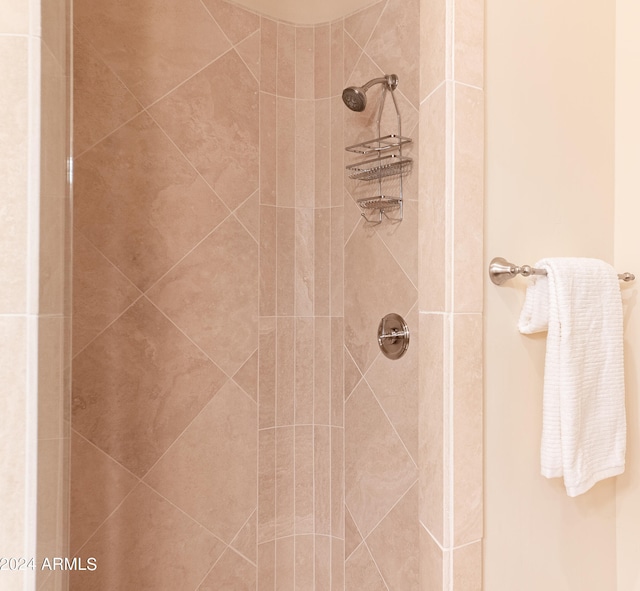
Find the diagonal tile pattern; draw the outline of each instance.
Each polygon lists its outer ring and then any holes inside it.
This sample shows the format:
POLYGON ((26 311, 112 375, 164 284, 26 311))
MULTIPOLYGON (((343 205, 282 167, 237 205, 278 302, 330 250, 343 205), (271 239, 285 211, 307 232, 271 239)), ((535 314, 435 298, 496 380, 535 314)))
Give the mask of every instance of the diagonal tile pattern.
POLYGON ((141 2, 123 2, 119 0, 107 0, 97 3, 87 0, 74 1, 74 23, 85 37, 89 39, 107 64, 119 77, 133 94, 144 106, 148 106, 226 51, 231 46, 225 36, 199 0, 187 0, 177 3, 167 0, 155 0, 152 5, 141 2))
POLYGON ((73 398, 73 427, 82 435, 138 476, 144 475, 195 416, 225 383, 226 376, 144 297, 143 297, 74 359, 73 398))
POLYGON ((417 299, 417 291, 406 275, 395 261, 380 239, 375 235, 367 235, 363 232, 356 231, 345 247, 345 343, 358 367, 363 372, 367 370, 379 352, 376 340, 369 335, 375 334, 380 319, 386 314, 393 311, 405 316, 417 299))
POLYGON ((75 223, 82 233, 140 289, 145 290, 162 275, 225 217, 224 206, 147 113, 142 113, 78 159, 76 163, 76 198, 74 204, 75 223))
POLYGON ((145 482, 195 519, 227 544, 231 542, 256 507, 257 455, 257 407, 236 385, 229 381, 208 404, 145 477, 145 482))
POLYGON ((79 352, 126 309, 140 294, 139 290, 84 237, 76 230, 73 243, 73 252, 74 264, 84 272, 73 275, 73 314, 74 318, 72 339, 74 352, 79 352))
MULTIPOLYGON (((141 25, 141 5, 108 0, 98 6, 78 0, 75 23, 92 50, 84 79, 104 88, 113 116, 100 123, 98 108, 87 108, 82 134, 88 151, 77 160, 77 221, 86 254, 83 266, 95 266, 96 287, 85 285, 87 314, 81 321, 87 346, 75 357, 74 427, 105 466, 123 466, 145 480, 118 506, 129 484, 95 510, 92 525, 115 504, 116 510, 89 540, 85 548, 123 561, 120 579, 106 573, 94 583, 78 574, 71 589, 235 589, 301 585, 306 589, 412 589, 414 584, 403 560, 414 547, 413 525, 417 523, 411 488, 416 479, 414 410, 415 358, 407 357, 398 382, 396 368, 379 359, 374 334, 380 316, 392 310, 406 315, 416 303, 416 225, 372 230, 363 226, 351 195, 344 190, 343 147, 371 135, 371 116, 353 120, 338 98, 347 76, 359 84, 396 64, 384 62, 384 54, 407 24, 417 26, 414 1, 406 10, 387 0, 313 31, 271 21, 223 0, 187 0, 179 5, 159 0, 141 25), (198 575, 177 581, 170 565, 136 570, 135 560, 166 560, 167 541, 176 529, 175 543, 194 549, 198 575), (123 535, 126 560, 110 547, 123 535), (110 304, 92 319, 89 309, 100 300, 110 304), (387 557, 379 549, 386 538, 395 540, 387 557), (405 535, 393 537, 397 527, 407 525, 405 535)), ((418 119, 411 92, 414 64, 404 64, 399 101, 410 130, 418 119)))
POLYGON ((418 323, 418 313, 415 307, 405 318, 410 330, 410 347, 402 358, 394 361, 388 359, 382 355, 378 356, 367 373, 366 379, 382 408, 415 462, 418 463, 418 382, 416 378, 419 370, 418 323))
POLYGON ((257 313, 258 309, 258 245, 234 217, 230 217, 153 287, 148 294, 149 298, 193 340, 217 364, 230 376, 239 370, 258 345, 257 313))
POLYGON ((104 453, 74 431, 71 442, 73 455, 70 501, 73 510, 71 514, 71 529, 70 552, 75 554, 134 488, 138 482, 137 478, 104 453))
POLYGON ((386 5, 386 1, 379 1, 367 8, 363 9, 344 19, 344 30, 363 48, 364 48, 381 16, 382 12, 386 5))
POLYGON ((236 44, 260 29, 260 18, 257 14, 244 9, 237 5, 229 3, 224 0, 203 0, 203 4, 205 5, 232 43, 236 44))
POLYGON ((170 591, 178 589, 194 589, 225 550, 225 545, 208 531, 144 484, 140 483, 126 499, 109 520, 105 522, 83 548, 82 555, 86 557, 95 557, 98 567, 95 571, 71 571, 71 589, 81 589, 85 591, 104 591, 108 589, 170 591))
POLYGON ((257 571, 256 566, 250 563, 245 559, 228 548, 196 591, 255 591, 256 587, 257 571))
POLYGON ((418 486, 416 482, 411 488, 367 538, 367 545, 389 589, 398 590, 410 590, 419 589, 420 558, 419 553, 419 523, 416 517, 418 510, 418 486))
POLYGON ((366 383, 361 382, 347 402, 345 410, 345 501, 358 529, 365 538, 417 479, 417 469, 383 412, 366 383))
POLYGON ((187 81, 150 109, 151 114, 230 209, 234 209, 258 188, 258 150, 259 142, 258 85, 256 80, 233 49, 187 81))
POLYGON ((74 36, 74 63, 73 67, 74 87, 74 147, 76 154, 82 154, 86 149, 95 144, 141 111, 142 107, 132 94, 102 60, 87 40, 77 32, 74 36))
POLYGON ((260 46, 261 42, 260 33, 259 31, 248 37, 237 45, 235 48, 241 58, 258 81, 260 80, 260 46))
POLYGON ((365 47, 365 51, 380 67, 386 73, 396 73, 401 81, 402 92, 409 100, 414 107, 418 108, 419 98, 419 76, 418 72, 419 60, 406 58, 419 46, 420 32, 420 21, 414 17, 419 13, 419 0, 388 0, 379 22, 365 47))

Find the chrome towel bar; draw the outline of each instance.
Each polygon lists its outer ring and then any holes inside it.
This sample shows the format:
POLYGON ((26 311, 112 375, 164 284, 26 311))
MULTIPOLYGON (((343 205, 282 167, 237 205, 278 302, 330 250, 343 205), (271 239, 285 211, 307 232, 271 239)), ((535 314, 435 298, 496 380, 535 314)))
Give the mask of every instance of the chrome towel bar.
MULTIPOLYGON (((546 269, 540 269, 534 268, 528 265, 518 266, 501 257, 497 257, 491 260, 489 267, 489 275, 492 282, 497 285, 500 285, 520 274, 526 277, 533 275, 547 275, 546 269)), ((618 277, 621 281, 628 282, 635 280, 635 275, 628 272, 618 274, 618 277)))

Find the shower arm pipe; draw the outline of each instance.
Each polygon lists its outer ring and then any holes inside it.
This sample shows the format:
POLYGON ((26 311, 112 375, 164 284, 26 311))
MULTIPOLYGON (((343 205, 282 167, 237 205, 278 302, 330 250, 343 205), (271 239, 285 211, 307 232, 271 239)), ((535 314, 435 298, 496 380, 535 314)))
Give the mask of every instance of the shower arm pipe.
POLYGON ((393 91, 397 87, 398 83, 398 79, 395 74, 385 75, 385 76, 373 79, 369 81, 360 88, 366 92, 370 87, 376 84, 384 84, 386 88, 393 91))

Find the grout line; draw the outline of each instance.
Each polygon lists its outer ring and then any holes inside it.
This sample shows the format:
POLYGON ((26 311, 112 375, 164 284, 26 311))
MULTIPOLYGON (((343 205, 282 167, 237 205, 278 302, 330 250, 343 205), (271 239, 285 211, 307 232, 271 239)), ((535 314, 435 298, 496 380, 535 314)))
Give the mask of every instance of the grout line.
POLYGON ((195 244, 178 260, 143 291, 143 294, 151 301, 148 295, 154 288, 178 266, 202 244, 218 229, 234 214, 229 213, 195 244))
POLYGON ((448 551, 448 549, 444 547, 425 524, 420 520, 419 521, 419 526, 421 526, 427 533, 432 540, 438 547, 443 553, 447 551, 448 551))
POLYGON ((444 79, 425 97, 420 101, 420 106, 422 109, 426 102, 430 100, 432 96, 436 94, 442 87, 446 87, 447 82, 450 80, 444 79))
POLYGON ((79 159, 95 148, 100 144, 109 138, 114 135, 120 130, 142 114, 146 112, 143 106, 137 113, 119 125, 114 129, 108 133, 103 137, 88 147, 78 154, 73 156, 74 162, 74 166, 78 163, 79 159))
POLYGON ((124 497, 120 502, 109 514, 97 527, 91 535, 87 539, 74 553, 74 557, 79 557, 80 553, 83 549, 97 534, 102 528, 111 518, 119 509, 123 504, 136 489, 136 488, 143 483, 138 479, 138 481, 132 488, 124 497))
MULTIPOLYGON (((297 121, 299 82, 297 74, 298 58, 298 30, 296 27, 293 34, 293 76, 294 80, 293 91, 293 164, 293 201, 294 205, 293 220, 293 248, 294 252, 293 277, 293 287, 294 291, 293 306, 294 318, 297 313, 299 305, 299 291, 297 287, 299 255, 298 250, 298 233, 296 232, 298 221, 297 189, 298 185, 298 147, 297 121)), ((296 506, 296 477, 295 463, 296 457, 296 430, 295 426, 292 428, 293 484, 293 513, 292 520, 293 542, 293 584, 295 588, 296 574, 296 514, 295 510, 296 506)), ((295 345, 296 339, 296 320, 292 319, 293 331, 293 381, 291 385, 293 398, 293 411, 292 422, 296 423, 295 387, 296 349, 295 345)), ((315 538, 314 540, 314 556, 315 554, 315 538)))
POLYGON ((255 512, 256 520, 256 528, 254 538, 254 544, 256 564, 256 579, 254 591, 259 591, 260 569, 260 553, 259 542, 261 525, 260 514, 261 451, 260 430, 260 412, 262 404, 260 373, 261 375, 262 351, 262 330, 264 322, 261 314, 262 306, 262 295, 261 278, 263 270, 262 265, 262 246, 263 242, 262 229, 262 199, 263 177, 261 151, 262 147, 263 103, 261 77, 262 79, 262 44, 263 18, 258 16, 258 31, 260 38, 258 53, 259 58, 258 103, 258 194, 258 285, 258 336, 256 382, 256 421, 255 425, 256 435, 256 481, 255 490, 256 508, 255 512))
MULTIPOLYGON (((245 66, 258 85, 258 89, 260 86, 260 81, 256 75, 253 70, 245 60, 240 53, 237 48, 251 37, 258 35, 260 36, 260 42, 261 40, 261 30, 260 28, 255 31, 244 38, 233 46, 238 56, 245 66)), ((259 68, 261 65, 259 63, 259 68)))
MULTIPOLYGON (((154 115, 147 109, 143 110, 146 114, 154 123, 166 137, 169 141, 193 170, 195 173, 197 178, 200 178, 212 192, 213 194, 228 212, 232 211, 225 201, 220 196, 191 160, 177 144, 168 132, 164 128, 154 115)), ((249 195, 245 201, 252 196, 255 191, 249 195)), ((244 201, 238 206, 233 211, 237 210, 240 205, 242 205, 244 201)))
MULTIPOLYGON (((374 227, 374 232, 376 236, 380 241, 391 257, 396 264, 399 270, 404 274, 408 281, 409 281, 416 291, 417 297, 419 293, 418 287, 414 281, 409 275, 402 264, 400 262, 386 242, 381 234, 383 227, 374 227)), ((416 236, 417 238, 417 231, 416 236)))
POLYGON ((130 475, 135 478, 139 481, 143 480, 139 477, 111 455, 89 439, 81 433, 75 428, 71 427, 71 432, 75 434, 82 439, 89 445, 96 450, 101 454, 107 457, 112 461, 116 463, 120 468, 124 470, 130 475))
MULTIPOLYGON (((227 548, 230 546, 227 543, 210 529, 181 508, 170 499, 146 482, 143 480, 136 486, 146 486, 151 491, 157 495, 185 516, 191 521, 196 524, 221 543, 227 548)), ((218 562, 220 556, 213 565, 218 562)), ((224 549, 221 555, 224 554, 224 549)))
POLYGON ((200 0, 200 4, 205 11, 210 17, 212 20, 218 27, 223 36, 232 48, 234 48, 234 45, 230 38, 227 35, 224 29, 217 20, 213 14, 208 8, 202 0, 200 0))
POLYGON ((257 519, 257 505, 254 511, 253 510, 244 523, 241 525, 238 531, 232 539, 228 547, 244 558, 253 565, 257 567, 257 564, 252 561, 241 552, 237 549, 233 547, 234 541, 235 543, 240 534, 245 527, 251 520, 255 514, 257 519))
POLYGON ((180 88, 186 84, 214 63, 222 58, 232 51, 234 51, 233 45, 193 73, 164 94, 147 105, 146 104, 145 110, 149 110, 180 88))
POLYGON ((418 475, 408 486, 404 493, 403 493, 383 516, 383 517, 379 519, 371 529, 367 536, 362 538, 366 541, 376 530, 380 525, 394 510, 404 499, 414 486, 419 485, 419 480, 418 475))
POLYGON ((389 591, 389 588, 385 579, 368 545, 365 540, 363 544, 367 551, 381 579, 386 590, 389 591))
MULTIPOLYGON (((349 556, 346 556, 346 546, 345 549, 345 563, 348 558, 352 556, 355 551, 364 543, 365 537, 362 533, 354 518, 352 513, 347 504, 345 499, 344 505, 345 509, 345 521, 347 512, 357 532, 360 537, 360 541, 353 549, 349 554, 349 556)), ((346 530, 345 532, 345 547, 346 545, 346 530)))
POLYGON ((260 206, 259 203, 259 189, 256 189, 250 196, 241 203, 233 210, 231 214, 236 220, 256 243, 258 250, 258 270, 260 262, 259 255, 260 245, 259 234, 260 230, 259 217, 259 210, 258 213, 258 236, 257 240, 253 234, 242 221, 238 215, 239 209, 249 202, 257 193, 258 195, 258 211, 260 206))
POLYGON ((102 335, 123 316, 137 303, 145 295, 141 293, 121 312, 106 326, 97 334, 83 347, 72 356, 72 361, 76 360, 86 349, 102 335))
MULTIPOLYGON (((400 435, 396 428, 376 394, 374 389, 368 381, 365 374, 364 379, 372 394, 374 399, 380 408, 388 423, 397 437, 415 468, 419 474, 419 469, 415 459, 408 449, 403 439, 400 435)), ((367 372, 368 374, 375 363, 375 361, 383 354, 379 351, 378 353, 367 372)))

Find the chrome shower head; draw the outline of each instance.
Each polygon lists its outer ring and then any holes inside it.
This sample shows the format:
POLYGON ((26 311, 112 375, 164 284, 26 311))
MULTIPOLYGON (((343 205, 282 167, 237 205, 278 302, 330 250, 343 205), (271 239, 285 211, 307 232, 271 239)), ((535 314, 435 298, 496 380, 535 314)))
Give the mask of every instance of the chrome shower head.
POLYGON ((371 80, 361 87, 352 86, 343 90, 342 97, 343 101, 348 108, 359 113, 364 110, 367 102, 366 95, 367 90, 372 86, 376 84, 386 84, 387 88, 392 91, 398 86, 398 77, 394 74, 389 75, 371 80))

